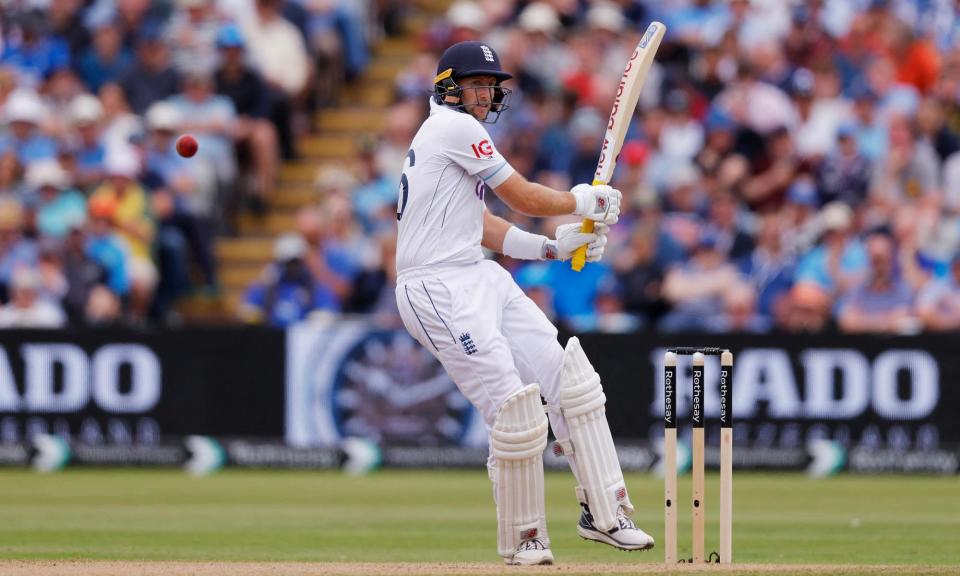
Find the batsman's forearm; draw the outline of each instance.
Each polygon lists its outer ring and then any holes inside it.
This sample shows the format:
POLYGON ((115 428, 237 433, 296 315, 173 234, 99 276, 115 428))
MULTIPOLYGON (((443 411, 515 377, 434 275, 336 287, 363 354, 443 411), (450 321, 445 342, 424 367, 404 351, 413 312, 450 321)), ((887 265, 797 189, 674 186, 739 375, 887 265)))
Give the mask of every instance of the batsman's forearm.
POLYGON ((572 193, 565 191, 559 191, 546 186, 528 181, 518 173, 515 173, 495 189, 496 194, 512 209, 526 215, 538 217, 556 216, 572 214, 576 211, 577 205, 576 199, 572 193))
POLYGON ((509 222, 501 218, 494 215, 488 211, 484 211, 482 246, 497 253, 503 253, 503 242, 507 232, 511 226, 509 222))

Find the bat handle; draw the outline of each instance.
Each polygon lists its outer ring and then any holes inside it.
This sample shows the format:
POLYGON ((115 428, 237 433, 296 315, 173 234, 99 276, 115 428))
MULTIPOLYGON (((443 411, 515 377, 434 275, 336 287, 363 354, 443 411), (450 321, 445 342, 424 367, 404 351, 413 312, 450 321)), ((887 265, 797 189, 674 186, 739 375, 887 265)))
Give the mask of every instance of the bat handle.
MULTIPOLYGON (((571 262, 571 267, 573 270, 578 272, 582 270, 586 262, 587 245, 582 245, 575 250, 571 262)), ((594 221, 589 219, 584 219, 582 224, 581 231, 585 233, 592 233, 594 230, 594 221)))

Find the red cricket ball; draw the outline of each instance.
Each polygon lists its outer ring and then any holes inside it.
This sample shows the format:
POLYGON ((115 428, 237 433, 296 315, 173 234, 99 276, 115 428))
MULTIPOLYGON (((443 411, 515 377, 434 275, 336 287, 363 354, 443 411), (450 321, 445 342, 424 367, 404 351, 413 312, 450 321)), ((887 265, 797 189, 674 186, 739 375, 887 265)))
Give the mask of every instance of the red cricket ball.
POLYGON ((176 142, 176 151, 183 157, 188 158, 194 156, 198 150, 198 143, 195 137, 189 134, 181 135, 176 142))

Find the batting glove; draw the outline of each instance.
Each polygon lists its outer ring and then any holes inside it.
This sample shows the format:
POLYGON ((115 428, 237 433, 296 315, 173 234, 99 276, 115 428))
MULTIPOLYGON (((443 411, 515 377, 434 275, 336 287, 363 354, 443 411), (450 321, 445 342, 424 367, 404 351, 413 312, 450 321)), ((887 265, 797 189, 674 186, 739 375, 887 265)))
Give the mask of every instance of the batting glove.
MULTIPOLYGON (((576 223, 560 225, 556 229, 555 240, 547 240, 544 255, 545 259, 554 259, 564 261, 570 259, 574 251, 581 246, 586 245, 593 245, 597 240, 597 234, 593 233, 582 233, 581 228, 582 224, 576 223)), ((588 250, 588 261, 589 259, 589 248, 588 250)))
POLYGON ((609 230, 609 225, 599 222, 595 224, 594 231, 596 239, 587 245, 586 262, 597 262, 601 260, 604 254, 606 245, 608 241, 607 234, 609 230))
POLYGON ((581 216, 588 219, 609 224, 617 223, 620 211, 621 192, 607 185, 600 185, 578 184, 570 192, 575 196, 577 204, 574 214, 581 216))

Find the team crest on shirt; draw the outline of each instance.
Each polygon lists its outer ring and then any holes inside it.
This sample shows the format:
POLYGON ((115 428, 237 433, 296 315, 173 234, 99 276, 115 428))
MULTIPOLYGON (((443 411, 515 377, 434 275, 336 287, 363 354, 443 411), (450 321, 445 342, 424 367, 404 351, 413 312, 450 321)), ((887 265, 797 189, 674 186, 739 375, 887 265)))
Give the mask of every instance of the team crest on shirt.
POLYGON ((471 144, 472 150, 477 159, 493 158, 493 149, 491 144, 487 138, 475 144, 471 144))
POLYGON ((469 332, 466 332, 460 335, 459 339, 463 347, 465 354, 469 355, 473 355, 477 352, 477 348, 469 332))

